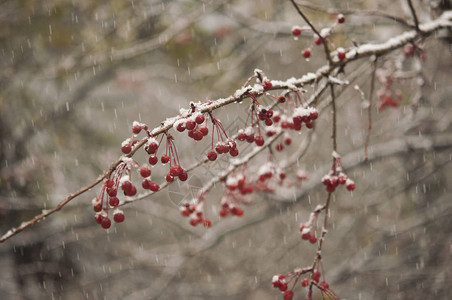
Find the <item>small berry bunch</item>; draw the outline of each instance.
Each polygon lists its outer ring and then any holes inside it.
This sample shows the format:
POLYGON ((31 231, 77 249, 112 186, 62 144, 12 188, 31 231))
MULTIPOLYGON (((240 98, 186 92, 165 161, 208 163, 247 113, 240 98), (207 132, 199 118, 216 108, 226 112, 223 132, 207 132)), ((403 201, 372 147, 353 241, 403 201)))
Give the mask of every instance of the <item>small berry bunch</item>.
MULTIPOLYGON (((310 46, 302 50, 302 55, 305 59, 309 59, 311 56, 311 52, 314 45, 322 45, 323 40, 327 41, 332 44, 335 49, 336 47, 329 38, 328 38, 331 34, 337 25, 345 23, 345 16, 342 14, 338 14, 335 22, 331 26, 327 28, 323 28, 320 32, 321 37, 314 33, 313 39, 310 46)), ((296 41, 303 31, 311 31, 313 30, 309 27, 292 26, 292 35, 296 41)), ((336 54, 339 60, 345 59, 346 55, 344 48, 337 48, 336 50, 336 54)))
POLYGON ((226 187, 229 191, 233 192, 235 191, 243 195, 251 194, 254 190, 254 188, 252 184, 247 183, 247 177, 242 173, 232 173, 234 174, 229 175, 226 180, 226 187))
POLYGON ((189 117, 177 120, 173 125, 177 131, 182 132, 186 130, 188 131, 188 136, 196 141, 200 141, 204 137, 208 135, 209 131, 207 127, 204 123, 205 123, 206 119, 203 114, 196 110, 196 106, 191 102, 191 114, 189 117))
POLYGON ((283 300, 289 300, 293 299, 294 293, 293 291, 297 283, 301 276, 306 273, 311 272, 311 281, 307 278, 303 278, 301 281, 301 286, 308 289, 308 293, 304 299, 312 299, 312 286, 317 287, 320 291, 322 295, 322 299, 331 299, 338 300, 340 299, 334 292, 329 289, 329 284, 325 281, 319 282, 322 275, 318 269, 307 268, 303 269, 298 268, 291 272, 285 275, 274 275, 272 279, 272 284, 274 288, 278 288, 283 294, 283 300), (293 280, 292 288, 289 289, 289 285, 293 280))
POLYGON ((309 272, 309 269, 302 269, 298 268, 287 274, 283 275, 282 274, 274 275, 272 279, 272 285, 274 288, 278 288, 282 293, 283 291, 283 299, 286 300, 292 300, 294 295, 293 291, 296 286, 296 285, 302 274, 309 272), (291 284, 292 282, 292 286, 293 287, 289 288, 289 284, 291 284))
MULTIPOLYGON (((277 113, 273 120, 274 122, 279 125, 282 130, 291 129, 296 131, 300 131, 304 122, 309 130, 313 128, 313 121, 318 118, 318 113, 316 108, 308 106, 307 101, 304 96, 300 90, 296 90, 293 94, 293 98, 291 94, 287 94, 284 98, 284 111, 281 115, 277 113)), ((291 140, 286 143, 291 144, 291 140)))
POLYGON ((134 196, 137 194, 137 190, 131 180, 132 173, 130 168, 134 167, 145 179, 143 181, 143 187, 147 186, 151 190, 156 191, 160 188, 158 185, 150 180, 151 170, 145 165, 141 167, 132 159, 125 157, 112 174, 109 179, 105 180, 102 186, 99 194, 97 198, 93 200, 93 208, 96 213, 95 218, 97 223, 107 230, 111 225, 111 221, 108 216, 109 209, 114 209, 113 214, 113 220, 117 223, 123 222, 125 218, 123 211, 118 208, 120 201, 118 197, 118 189, 120 188, 123 192, 125 196, 134 196))
POLYGON ((190 221, 189 220, 190 225, 195 226, 202 223, 205 227, 210 227, 211 225, 211 220, 206 218, 203 218, 203 211, 204 197, 202 196, 198 196, 198 199, 194 199, 190 202, 183 202, 180 207, 181 215, 185 217, 189 217, 190 221))
POLYGON ((215 119, 211 113, 209 113, 212 123, 212 136, 211 149, 207 154, 207 158, 211 161, 215 161, 217 158, 217 153, 222 154, 229 153, 233 157, 237 156, 239 153, 237 146, 234 140, 228 138, 227 134, 221 122, 217 119, 215 119), (217 141, 214 148, 215 135, 216 135, 217 141))
POLYGON ((311 213, 308 221, 304 223, 300 224, 300 228, 301 236, 302 239, 308 241, 312 244, 315 244, 317 241, 317 237, 315 233, 316 222, 318 215, 321 211, 321 207, 319 208, 320 207, 316 208, 314 212, 311 213))
POLYGON ((129 154, 132 150, 133 146, 139 141, 134 138, 143 130, 148 131, 148 127, 145 124, 134 121, 132 127, 133 136, 132 137, 125 140, 121 145, 121 151, 125 154, 129 154))
POLYGON ((326 190, 330 193, 334 192, 337 186, 341 184, 346 186, 347 190, 352 191, 355 189, 355 185, 354 181, 349 178, 348 177, 342 165, 340 157, 338 153, 334 151, 333 154, 333 164, 328 174, 324 175, 322 179, 322 183, 326 186, 326 190))
POLYGON ((156 165, 159 160, 157 156, 157 153, 164 138, 166 143, 165 152, 160 158, 160 162, 164 165, 169 164, 169 171, 165 177, 165 179, 168 183, 173 182, 176 177, 182 181, 186 181, 188 177, 186 170, 184 170, 180 163, 175 144, 173 136, 168 133, 164 133, 161 138, 159 142, 154 138, 149 138, 145 146, 146 151, 150 156, 148 161, 152 165, 156 165))
MULTIPOLYGON (((244 210, 237 206, 242 203, 249 203, 249 201, 246 201, 242 196, 243 194, 241 195, 233 191, 226 189, 225 192, 220 201, 221 208, 219 213, 220 217, 225 217, 229 215, 242 216, 244 212, 244 210)), ((250 193, 254 190, 251 188, 252 189, 248 189, 248 193, 250 193)))
POLYGON ((263 146, 265 142, 263 137, 261 133, 260 121, 264 122, 266 126, 271 126, 273 123, 272 119, 273 113, 272 108, 265 108, 259 104, 255 95, 250 95, 253 100, 252 104, 251 104, 245 124, 244 129, 240 129, 236 138, 240 141, 246 141, 249 143, 254 143, 258 146, 263 146), (257 127, 257 135, 254 131, 254 126, 255 122, 257 127))

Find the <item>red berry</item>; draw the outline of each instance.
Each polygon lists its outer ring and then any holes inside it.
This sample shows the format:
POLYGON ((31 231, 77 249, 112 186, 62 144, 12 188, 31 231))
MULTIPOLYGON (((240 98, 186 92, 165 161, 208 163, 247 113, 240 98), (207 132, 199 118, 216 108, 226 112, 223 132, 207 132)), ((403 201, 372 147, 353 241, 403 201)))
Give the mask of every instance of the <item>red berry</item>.
POLYGON ((246 134, 243 132, 239 132, 241 133, 238 133, 237 139, 240 141, 244 141, 246 138, 246 134))
POLYGON ((203 135, 204 136, 208 135, 209 130, 208 129, 207 127, 202 127, 201 126, 200 131, 203 135))
POLYGON ((124 194, 127 196, 133 196, 137 194, 137 190, 135 186, 132 185, 131 189, 127 191, 124 191, 124 194))
POLYGON ((354 183, 350 183, 346 185, 347 190, 352 191, 355 189, 355 184, 354 183))
POLYGON ((249 135, 246 136, 246 141, 249 143, 253 143, 255 138, 254 136, 254 132, 253 134, 249 135))
POLYGON ((161 157, 161 162, 164 164, 168 163, 170 159, 170 158, 167 154, 163 154, 161 157))
POLYGON ((204 219, 203 225, 205 225, 203 226, 207 228, 211 227, 211 220, 207 219, 204 219))
POLYGON ((282 281, 279 285, 280 292, 281 291, 286 291, 288 287, 287 283, 283 282, 282 281))
POLYGON ((103 219, 102 217, 101 226, 105 229, 107 229, 111 227, 111 221, 108 217, 104 217, 103 219))
POLYGON ((267 126, 271 126, 273 123, 274 122, 270 119, 266 119, 265 121, 265 125, 267 126))
POLYGON ((310 232, 308 232, 303 234, 302 234, 301 238, 304 240, 310 240, 311 236, 310 232))
POLYGON ((193 130, 193 139, 197 141, 203 140, 201 139, 204 137, 203 133, 199 130, 193 130))
POLYGON ((170 174, 167 174, 166 177, 166 181, 169 183, 174 181, 174 177, 170 174))
POLYGON ((106 186, 109 188, 110 188, 114 186, 114 180, 110 179, 109 178, 106 182, 106 186))
POLYGON ((148 160, 151 165, 156 165, 158 161, 158 158, 155 156, 150 156, 149 159, 150 160, 148 160))
POLYGON ((107 188, 107 194, 111 197, 116 196, 117 194, 117 189, 115 188, 107 188))
POLYGON ((151 142, 148 146, 147 148, 147 152, 150 154, 155 154, 158 148, 158 144, 156 142, 151 142))
POLYGON ((337 17, 337 22, 341 24, 345 22, 345 16, 343 14, 339 14, 337 17))
POLYGON ((121 189, 124 191, 129 191, 132 187, 132 183, 129 181, 124 181, 121 185, 121 189))
POLYGON ((313 244, 317 242, 317 238, 315 234, 313 234, 311 235, 309 240, 311 244, 313 244))
POLYGON ((195 121, 191 120, 188 120, 186 123, 186 127, 189 131, 190 130, 194 129, 196 125, 195 121))
POLYGON ((316 120, 318 117, 318 113, 316 112, 311 112, 309 116, 310 119, 312 120, 316 120))
POLYGON ((315 270, 312 275, 312 279, 317 282, 319 282, 319 281, 321 274, 318 270, 315 270))
POLYGON ((278 151, 282 151, 284 148, 284 146, 280 143, 279 142, 276 146, 276 150, 278 151))
POLYGON ((125 154, 126 154, 130 153, 132 149, 130 144, 126 144, 121 147, 121 151, 125 154))
POLYGON ((307 278, 305 278, 301 281, 301 285, 304 287, 307 287, 309 284, 309 282, 307 278))
POLYGON ((302 32, 301 28, 300 28, 296 26, 295 25, 292 29, 292 34, 295 36, 299 36, 301 33, 302 32))
POLYGON ((115 213, 114 211, 113 218, 116 223, 120 223, 124 221, 125 217, 123 212, 121 211, 116 211, 115 213))
POLYGON ((284 300, 292 300, 293 298, 293 291, 291 290, 286 290, 284 293, 284 300))
POLYGON ((150 189, 150 186, 152 182, 151 180, 146 178, 146 180, 145 178, 142 182, 142 185, 143 189, 150 189))
POLYGON ((170 169, 170 170, 169 174, 174 177, 174 176, 178 176, 181 171, 181 170, 180 166, 172 166, 170 169))
POLYGON ((109 202, 110 206, 115 207, 119 205, 119 199, 116 197, 110 197, 109 202))
POLYGON ((210 161, 215 161, 217 158, 217 153, 216 155, 215 151, 212 150, 208 152, 207 157, 210 161))
POLYGON ((264 90, 268 90, 272 88, 272 83, 268 81, 264 81, 263 86, 264 90))
POLYGON ((229 209, 221 209, 219 213, 220 217, 226 217, 229 213, 229 209))
POLYGON ((292 141, 291 137, 287 137, 284 139, 284 143, 288 146, 291 145, 292 141))
POLYGON ((134 134, 139 134, 141 132, 142 128, 140 125, 137 125, 133 126, 132 130, 134 134))
POLYGON ((149 177, 151 175, 151 171, 149 167, 145 166, 144 166, 140 168, 140 175, 144 178, 149 177))
POLYGON ((96 201, 94 205, 93 206, 94 211, 96 212, 100 212, 102 209, 102 203, 100 201, 96 201))
POLYGON ((286 100, 287 99, 283 96, 280 96, 278 99, 279 103, 284 103, 286 100))
POLYGON ((314 39, 314 43, 317 45, 321 45, 322 44, 322 40, 319 36, 315 35, 314 39))
POLYGON ((319 284, 322 289, 323 290, 327 290, 329 288, 329 284, 324 281, 323 281, 319 284))
POLYGON ((310 129, 314 128, 313 127, 313 123, 310 121, 309 121, 305 123, 307 128, 310 129))
POLYGON ((179 180, 182 181, 186 181, 188 177, 188 175, 186 171, 185 170, 181 170, 183 171, 179 174, 179 180))
POLYGON ((190 219, 190 222, 189 220, 190 225, 195 226, 199 223, 199 219, 192 219, 194 218, 190 219))
POLYGON ((101 224, 104 217, 101 213, 97 213, 95 216, 96 223, 101 224))
POLYGON ((199 115, 195 118, 195 122, 198 124, 202 124, 203 123, 205 119, 203 115, 199 115))
POLYGON ((182 216, 185 216, 186 217, 190 215, 191 214, 190 210, 186 208, 187 209, 183 209, 181 212, 182 216))
POLYGON ((340 60, 342 60, 346 58, 346 54, 344 50, 340 48, 340 49, 337 50, 337 55, 340 60))
POLYGON ((229 153, 232 157, 236 157, 239 153, 238 149, 236 148, 232 148, 229 152, 229 153))
POLYGON ((255 142, 257 146, 263 146, 265 141, 264 142, 264 138, 260 135, 255 138, 255 142))
POLYGON ((154 182, 151 182, 149 186, 149 189, 154 192, 157 192, 159 189, 160 188, 158 184, 154 182))
POLYGON ((178 123, 177 127, 176 125, 176 130, 180 132, 183 132, 186 128, 185 129, 185 124, 183 123, 178 123))
POLYGON ((305 49, 302 53, 303 57, 305 58, 309 58, 311 56, 311 52, 310 49, 305 49))
POLYGON ((237 216, 242 216, 244 212, 243 211, 242 209, 237 207, 233 207, 231 210, 231 213, 237 216))

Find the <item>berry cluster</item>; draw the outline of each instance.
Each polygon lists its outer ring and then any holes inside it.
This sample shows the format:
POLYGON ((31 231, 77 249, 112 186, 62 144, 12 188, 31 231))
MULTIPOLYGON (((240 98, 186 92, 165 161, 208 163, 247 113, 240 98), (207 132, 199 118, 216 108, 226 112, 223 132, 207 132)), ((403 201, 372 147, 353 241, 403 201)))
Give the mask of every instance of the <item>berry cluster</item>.
POLYGON ((317 242, 317 238, 315 232, 316 222, 318 215, 320 211, 320 207, 317 207, 315 211, 310 214, 310 217, 308 221, 304 223, 300 224, 300 228, 301 236, 302 239, 308 241, 312 244, 314 244, 317 242))
POLYGON ((305 299, 312 299, 312 286, 317 287, 320 291, 322 295, 322 299, 340 299, 334 292, 329 289, 329 284, 325 281, 319 282, 322 275, 318 269, 313 269, 310 268, 306 269, 297 269, 285 275, 274 275, 272 279, 272 286, 279 289, 283 294, 283 300, 289 300, 293 299, 294 293, 293 291, 296 285, 302 274, 309 272, 311 272, 311 281, 307 278, 303 278, 300 283, 302 287, 307 288, 308 293, 305 299), (293 280, 292 288, 289 289, 289 285, 293 280))
POLYGON ((211 150, 207 154, 207 158, 211 161, 215 161, 217 158, 217 153, 222 154, 229 153, 233 157, 237 156, 239 153, 237 146, 234 140, 228 138, 227 134, 222 124, 219 120, 214 118, 210 112, 210 116, 212 123, 212 135, 211 150), (215 134, 217 141, 214 148, 215 134))
MULTIPOLYGON (((332 44, 333 48, 335 48, 337 57, 340 61, 346 58, 346 53, 344 49, 340 47, 336 48, 334 44, 329 37, 337 25, 345 23, 345 16, 342 14, 338 14, 335 23, 331 26, 327 28, 323 28, 320 32, 321 37, 314 33, 313 39, 311 45, 307 48, 302 51, 302 55, 305 59, 309 59, 311 56, 311 51, 314 46, 315 45, 319 46, 323 43, 322 39, 332 44)), ((303 31, 311 31, 313 30, 309 27, 292 26, 292 35, 296 41, 303 31)))
POLYGON ((196 111, 196 106, 191 102, 191 110, 192 114, 189 117, 177 120, 174 124, 174 126, 178 132, 182 132, 186 130, 188 131, 188 136, 196 141, 200 141, 204 137, 208 135, 209 131, 205 123, 206 119, 202 113, 196 111))
POLYGON ((261 133, 260 121, 264 122, 266 126, 271 126, 273 123, 272 119, 273 115, 273 110, 270 108, 264 108, 258 101, 256 96, 252 94, 249 94, 253 101, 249 109, 247 118, 245 124, 244 129, 240 129, 236 138, 240 141, 246 141, 249 143, 254 143, 258 146, 263 146, 265 142, 263 137, 261 133), (257 127, 257 134, 255 134, 254 129, 255 124, 257 127))
MULTIPOLYGON (((149 138, 145 146, 146 152, 151 155, 148 160, 151 165, 156 165, 159 160, 157 156, 157 153, 164 138, 166 138, 166 147, 165 152, 160 158, 160 162, 164 165, 169 164, 169 171, 165 177, 165 179, 168 183, 173 181, 176 177, 182 181, 186 181, 188 177, 187 172, 181 167, 175 144, 174 143, 174 138, 168 133, 164 133, 161 138, 159 142, 154 138, 149 138)), ((147 189, 146 188, 143 184, 143 188, 147 189)))
POLYGON ((121 151, 125 154, 129 154, 132 150, 133 146, 138 142, 138 140, 134 138, 143 130, 147 131, 148 133, 148 128, 145 124, 134 121, 132 125, 132 129, 133 135, 132 137, 125 140, 121 145, 121 151))
POLYGON ((113 220, 117 223, 123 222, 125 218, 123 211, 118 208, 120 201, 118 197, 118 190, 120 188, 125 196, 135 196, 137 193, 137 189, 131 180, 132 173, 130 168, 134 167, 143 178, 142 185, 143 188, 152 190, 154 192, 159 190, 159 185, 150 179, 151 171, 147 165, 139 166, 133 159, 124 157, 122 162, 111 175, 110 178, 104 181, 100 192, 97 198, 93 200, 93 208, 96 213, 95 218, 97 223, 107 230, 111 225, 111 221, 108 215, 109 209, 114 209, 113 216, 113 220))
POLYGON ((348 177, 342 165, 340 157, 336 152, 333 152, 333 164, 328 174, 324 175, 322 179, 322 183, 326 186, 326 190, 331 193, 335 191, 336 187, 341 184, 346 186, 347 190, 352 191, 355 189, 355 185, 354 181, 349 178, 348 177))
POLYGON ((190 202, 183 202, 181 206, 180 207, 181 215, 185 217, 189 217, 190 221, 188 222, 193 226, 197 226, 197 225, 202 223, 205 227, 210 227, 211 225, 211 220, 206 218, 203 218, 203 207, 204 199, 199 199, 204 197, 202 196, 201 195, 198 199, 194 199, 190 202))

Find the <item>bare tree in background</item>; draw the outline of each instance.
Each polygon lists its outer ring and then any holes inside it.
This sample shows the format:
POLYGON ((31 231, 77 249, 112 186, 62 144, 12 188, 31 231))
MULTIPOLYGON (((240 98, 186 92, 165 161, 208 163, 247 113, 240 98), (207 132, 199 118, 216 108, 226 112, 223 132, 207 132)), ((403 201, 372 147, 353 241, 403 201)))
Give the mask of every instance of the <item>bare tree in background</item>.
MULTIPOLYGON (((109 1, 63 1, 48 3, 29 0, 0 2, 0 41, 2 52, 0 79, 0 227, 2 231, 0 297, 7 299, 282 299, 338 299, 446 299, 450 293, 451 269, 451 191, 450 42, 452 17, 450 1, 351 2, 257 1, 109 1), (178 150, 177 165, 183 166, 188 178, 165 179, 170 172, 169 165, 152 167, 150 180, 160 185, 157 193, 141 188, 140 170, 151 156, 144 149, 152 137, 161 142, 157 155, 161 157, 167 142, 178 150), (125 220, 104 230, 94 221, 92 201, 111 178, 115 180, 121 195, 117 210, 124 214, 125 220), (201 114, 204 118, 198 128, 208 126, 209 134, 197 143, 178 128, 201 114), (124 196, 120 188, 129 167, 138 193, 131 197, 124 196), (230 154, 218 154, 214 161, 206 156, 225 133, 230 154), (307 112, 318 112, 318 118, 304 119, 301 131, 292 118, 307 112), (141 129, 122 146, 137 140, 121 157, 121 143, 131 136, 132 122, 141 129), (343 186, 334 183, 344 172, 349 179, 343 186), (243 174, 247 181, 242 187, 234 187, 243 174), (237 146, 238 156, 233 155, 229 137, 237 146), (249 141, 247 128, 253 128, 253 142, 249 141), (245 141, 238 134, 247 132, 245 141), (264 138, 261 146, 255 137, 264 138)), ((112 223, 114 208, 104 202, 102 206, 112 223)), ((171 146, 166 153, 174 157, 171 146)))

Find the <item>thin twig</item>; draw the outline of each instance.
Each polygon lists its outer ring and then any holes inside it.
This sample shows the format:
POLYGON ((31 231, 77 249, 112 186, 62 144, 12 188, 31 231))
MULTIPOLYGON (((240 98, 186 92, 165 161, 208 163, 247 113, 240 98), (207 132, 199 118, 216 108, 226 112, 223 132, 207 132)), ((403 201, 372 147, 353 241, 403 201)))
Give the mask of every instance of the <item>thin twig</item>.
POLYGON ((372 103, 374 91, 375 81, 375 77, 377 66, 377 57, 376 57, 373 63, 373 69, 371 78, 371 82, 369 94, 369 98, 368 117, 368 124, 365 142, 364 161, 368 161, 368 147, 369 145, 372 126, 372 107, 373 107, 372 103))
POLYGON ((327 60, 330 64, 331 65, 333 65, 333 62, 331 58, 329 49, 328 48, 326 40, 318 31, 312 24, 309 20, 300 9, 294 0, 291 0, 292 3, 295 8, 300 15, 310 27, 313 31, 320 39, 322 42, 327 60))
POLYGON ((337 151, 337 126, 336 121, 337 123, 336 114, 336 107, 334 89, 334 85, 330 83, 330 87, 332 104, 333 119, 332 132, 333 146, 333 150, 336 151, 337 151))
POLYGON ((349 9, 337 9, 331 8, 325 9, 322 7, 314 5, 312 3, 304 1, 297 1, 297 4, 312 10, 318 11, 330 14, 337 14, 341 13, 345 15, 356 15, 373 16, 386 18, 401 24, 412 29, 414 26, 404 19, 400 17, 392 15, 382 11, 374 10, 349 9))
POLYGON ((407 0, 408 4, 412 14, 414 21, 416 30, 419 32, 420 31, 419 24, 416 12, 413 5, 411 0, 407 0))

